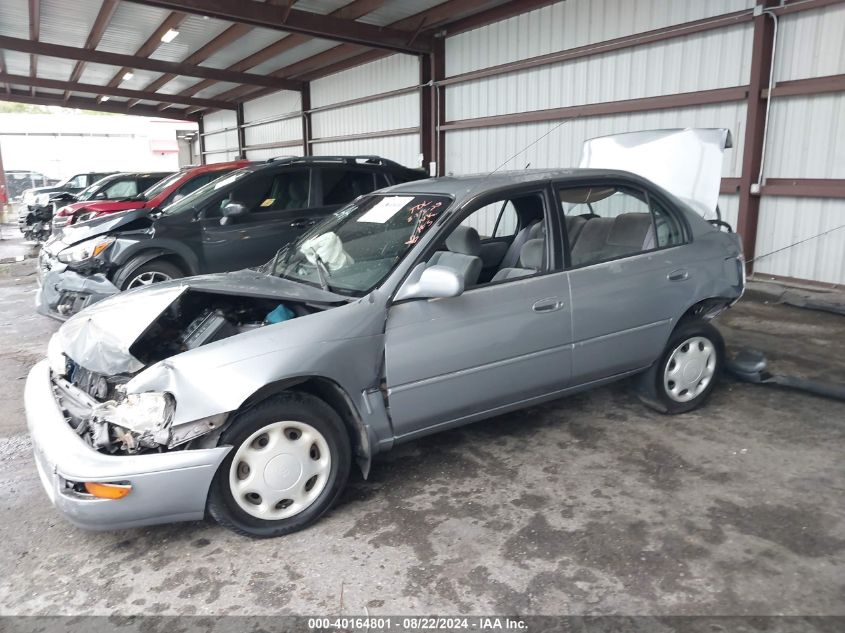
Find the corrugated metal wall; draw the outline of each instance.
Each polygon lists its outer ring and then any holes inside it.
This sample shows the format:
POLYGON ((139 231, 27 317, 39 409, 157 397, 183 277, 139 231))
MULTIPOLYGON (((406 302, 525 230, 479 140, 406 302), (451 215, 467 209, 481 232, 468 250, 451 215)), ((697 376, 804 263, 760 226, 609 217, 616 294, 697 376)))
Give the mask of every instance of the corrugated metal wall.
POLYGON ((214 112, 205 116, 203 120, 204 145, 206 153, 204 159, 206 163, 213 163, 224 162, 237 159, 238 153, 237 118, 234 111, 226 110, 214 112))
POLYGON ((284 155, 300 156, 304 154, 302 143, 303 136, 302 117, 282 118, 301 112, 301 93, 292 91, 280 91, 244 103, 243 109, 245 126, 244 137, 246 148, 246 158, 253 160, 265 160, 269 158, 284 155), (265 147, 277 143, 280 147, 265 147), (297 143, 294 145, 286 145, 290 143, 297 143), (255 146, 265 146, 251 149, 255 146))
MULTIPOLYGON (((446 82, 444 123, 454 126, 443 134, 446 173, 463 174, 501 168, 548 167, 577 165, 583 140, 603 134, 667 127, 727 127, 733 132, 734 148, 726 153, 723 177, 740 178, 748 107, 741 90, 750 83, 753 24, 747 13, 743 19, 717 28, 624 48, 465 81, 446 82), (740 87, 732 101, 623 114, 583 116, 567 122, 552 121, 473 127, 464 124, 472 119, 722 89, 740 87)), ((567 0, 445 38, 446 80, 466 73, 630 36, 751 9, 756 0, 710 0, 703 2, 668 0, 567 0)), ((310 83, 310 154, 378 154, 412 167, 421 166, 419 58, 396 54, 310 83), (370 96, 399 91, 373 100, 370 96)), ((757 241, 757 272, 845 284, 845 228, 845 201, 768 195, 763 192, 757 241), (766 254, 820 231, 833 232, 777 255, 766 254)), ((845 93, 772 98, 765 168, 766 178, 845 178, 845 93)), ((845 4, 790 13, 781 18, 775 75, 779 82, 845 73, 845 4)), ((303 116, 284 117, 301 110, 300 93, 284 91, 247 102, 244 107, 246 157, 258 160, 285 154, 302 154, 303 116)), ((233 130, 205 136, 206 161, 234 159, 238 134, 233 130)), ((204 132, 236 127, 234 112, 207 115, 204 132)), ((739 195, 723 194, 719 199, 723 218, 737 226, 739 195)))
MULTIPOLYGON (((316 155, 357 154, 377 154, 411 167, 420 166, 420 100, 417 90, 405 94, 314 112, 311 117, 313 145, 312 153, 316 155), (404 135, 379 136, 379 132, 392 132, 398 130, 409 130, 404 135), (368 135, 364 138, 342 139, 351 135, 368 135)), ((419 82, 419 61, 417 57, 397 54, 314 81, 311 85, 311 106, 315 109, 368 96, 417 86, 419 82)))
MULTIPOLYGON (((845 283, 845 199, 775 197, 764 195, 761 200, 756 250, 755 272, 839 284, 845 283), (807 242, 781 250, 803 239, 807 242)), ((772 98, 764 172, 764 178, 845 178, 845 93, 840 93, 772 98)), ((780 19, 775 70, 776 81, 784 81, 845 73, 845 5, 834 6, 785 16, 780 19)))

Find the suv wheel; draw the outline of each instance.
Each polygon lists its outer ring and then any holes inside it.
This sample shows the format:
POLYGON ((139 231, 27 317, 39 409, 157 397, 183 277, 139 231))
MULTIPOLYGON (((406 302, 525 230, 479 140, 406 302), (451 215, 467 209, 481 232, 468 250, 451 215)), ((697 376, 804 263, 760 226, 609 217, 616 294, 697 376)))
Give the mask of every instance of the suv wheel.
POLYGON ((182 271, 174 265, 164 260, 153 260, 131 271, 125 278, 121 286, 121 290, 126 290, 183 277, 182 271))
POLYGON ((344 423, 335 411, 322 400, 305 393, 286 392, 269 399, 237 416, 221 438, 220 444, 233 447, 221 464, 212 482, 208 503, 208 513, 221 525, 243 535, 262 538, 284 535, 305 528, 317 520, 333 505, 348 480, 351 461, 351 445, 344 423))

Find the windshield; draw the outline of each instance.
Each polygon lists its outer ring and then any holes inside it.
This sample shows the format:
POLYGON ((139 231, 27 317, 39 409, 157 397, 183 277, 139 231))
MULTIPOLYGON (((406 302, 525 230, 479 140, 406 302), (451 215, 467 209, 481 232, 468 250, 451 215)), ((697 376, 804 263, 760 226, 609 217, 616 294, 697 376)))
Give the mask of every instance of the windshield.
POLYGON ((332 217, 310 231, 293 244, 282 248, 265 269, 267 273, 316 286, 342 294, 361 296, 380 284, 405 255, 420 239, 452 201, 445 196, 397 195, 373 195, 356 201, 335 213, 332 217))
POLYGON ((115 176, 108 176, 95 182, 75 195, 76 199, 79 201, 86 201, 92 198, 101 189, 116 178, 115 176))
POLYGON ((154 198, 166 189, 179 180, 184 176, 184 172, 177 172, 168 177, 161 180, 137 196, 137 199, 146 200, 150 200, 154 198))
POLYGON ((253 172, 245 168, 234 172, 229 172, 222 176, 203 186, 165 207, 161 212, 165 215, 172 215, 177 214, 189 209, 197 209, 205 203, 207 198, 211 197, 219 190, 253 172))

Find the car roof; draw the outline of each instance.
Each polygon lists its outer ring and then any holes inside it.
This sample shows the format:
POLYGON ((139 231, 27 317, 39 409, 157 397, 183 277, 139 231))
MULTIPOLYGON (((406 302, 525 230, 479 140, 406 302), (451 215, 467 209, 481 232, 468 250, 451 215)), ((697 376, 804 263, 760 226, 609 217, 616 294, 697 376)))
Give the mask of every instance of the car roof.
POLYGON ((183 173, 192 175, 227 169, 235 169, 249 166, 255 164, 253 161, 243 159, 239 160, 201 165, 187 166, 181 169, 183 173))
POLYGON ((573 168, 567 169, 532 169, 505 171, 457 176, 451 176, 423 179, 395 185, 381 190, 381 193, 400 194, 436 194, 452 196, 458 204, 483 193, 520 185, 541 184, 551 180, 560 181, 571 180, 576 181, 588 178, 601 178, 616 177, 648 184, 650 182, 632 173, 618 170, 573 168))

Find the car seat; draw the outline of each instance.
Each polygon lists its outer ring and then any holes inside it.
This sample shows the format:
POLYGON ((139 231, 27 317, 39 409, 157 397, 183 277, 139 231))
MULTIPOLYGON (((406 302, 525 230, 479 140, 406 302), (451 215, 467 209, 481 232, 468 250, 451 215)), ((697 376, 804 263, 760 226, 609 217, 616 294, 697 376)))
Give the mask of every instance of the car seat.
POLYGON ((445 245, 448 251, 436 251, 427 264, 427 268, 436 265, 448 267, 463 275, 465 288, 476 285, 482 269, 482 261, 480 257, 481 245, 479 234, 474 228, 459 225, 446 240, 445 245))

